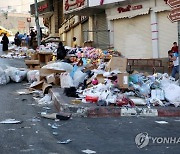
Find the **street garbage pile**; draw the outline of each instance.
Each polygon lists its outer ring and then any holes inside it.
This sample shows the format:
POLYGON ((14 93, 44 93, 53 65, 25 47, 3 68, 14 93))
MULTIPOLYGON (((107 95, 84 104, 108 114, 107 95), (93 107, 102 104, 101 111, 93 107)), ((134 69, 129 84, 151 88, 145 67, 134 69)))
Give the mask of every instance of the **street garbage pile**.
POLYGON ((40 45, 36 50, 39 52, 55 52, 55 54, 58 46, 57 43, 46 43, 46 45, 40 45))
POLYGON ((30 50, 26 47, 19 47, 15 45, 13 45, 9 47, 9 51, 11 51, 6 54, 1 55, 0 57, 3 58, 10 58, 23 59, 28 57, 28 50, 30 50))
POLYGON ((8 68, 4 70, 1 68, 0 69, 0 85, 4 85, 10 82, 11 81, 18 83, 22 81, 26 78, 27 74, 27 70, 26 69, 22 69, 11 67, 8 68))

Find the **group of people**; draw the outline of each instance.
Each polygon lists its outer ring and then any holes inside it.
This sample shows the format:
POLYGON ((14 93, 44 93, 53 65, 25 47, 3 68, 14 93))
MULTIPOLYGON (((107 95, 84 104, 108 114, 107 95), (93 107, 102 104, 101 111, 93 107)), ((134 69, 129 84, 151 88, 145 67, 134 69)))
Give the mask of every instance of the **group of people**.
POLYGON ((173 48, 172 46, 171 50, 168 51, 169 63, 169 68, 173 70, 172 71, 171 75, 174 79, 175 78, 177 73, 179 73, 179 55, 177 42, 174 42, 173 44, 173 48))

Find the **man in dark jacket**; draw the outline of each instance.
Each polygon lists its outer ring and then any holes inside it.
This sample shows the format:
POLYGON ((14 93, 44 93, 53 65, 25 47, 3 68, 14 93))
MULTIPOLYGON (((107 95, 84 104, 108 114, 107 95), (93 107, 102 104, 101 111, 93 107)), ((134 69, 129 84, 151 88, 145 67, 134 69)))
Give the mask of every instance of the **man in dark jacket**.
POLYGON ((2 38, 2 39, 1 43, 3 44, 3 51, 7 51, 8 49, 9 40, 6 34, 6 32, 2 38))

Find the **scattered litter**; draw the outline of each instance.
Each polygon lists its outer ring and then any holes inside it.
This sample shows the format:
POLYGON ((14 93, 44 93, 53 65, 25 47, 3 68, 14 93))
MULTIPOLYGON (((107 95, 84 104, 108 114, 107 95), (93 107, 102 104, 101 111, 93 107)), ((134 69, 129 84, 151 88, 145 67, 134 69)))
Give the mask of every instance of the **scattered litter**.
POLYGON ((27 90, 29 89, 20 89, 22 90, 18 90, 14 93, 16 93, 20 95, 28 95, 33 93, 34 92, 27 90))
POLYGON ((28 120, 28 121, 35 122, 40 122, 41 121, 39 117, 35 117, 33 118, 28 120))
POLYGON ((39 131, 40 130, 36 131, 36 134, 40 133, 39 132, 39 131))
POLYGON ((57 136, 59 134, 57 132, 53 132, 53 135, 57 136))
POLYGON ((15 129, 8 129, 8 131, 15 131, 15 129))
POLYGON ((161 124, 168 124, 168 122, 164 121, 155 121, 156 123, 161 124))
POLYGON ((86 150, 82 150, 83 153, 90 154, 95 154, 96 152, 97 151, 93 151, 88 149, 86 150))
POLYGON ((56 123, 50 126, 52 127, 50 128, 54 129, 58 129, 59 124, 58 126, 56 123))
POLYGON ((63 141, 58 141, 57 144, 67 144, 73 141, 70 139, 67 140, 63 141))
POLYGON ((7 119, 5 120, 0 122, 0 124, 21 124, 22 122, 23 121, 19 121, 14 119, 7 119))
POLYGON ((43 109, 47 110, 51 110, 51 108, 47 107, 43 107, 43 109))

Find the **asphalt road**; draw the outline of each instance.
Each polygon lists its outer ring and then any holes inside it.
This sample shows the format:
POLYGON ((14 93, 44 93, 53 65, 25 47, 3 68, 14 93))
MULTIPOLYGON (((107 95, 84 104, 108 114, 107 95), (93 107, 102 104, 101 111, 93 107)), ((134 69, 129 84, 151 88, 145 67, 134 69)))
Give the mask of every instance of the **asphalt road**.
MULTIPOLYGON (((15 94, 15 91, 26 87, 22 83, 10 83, 4 86, 0 86, 0 121, 11 118, 22 121, 22 124, 0 124, 0 132, 1 136, 0 141, 0 154, 18 154, 22 153, 35 154, 81 154, 83 150, 89 149, 94 151, 98 154, 117 154, 154 153, 162 154, 167 153, 179 154, 180 146, 180 138, 178 142, 180 135, 180 118, 155 118, 131 117, 109 118, 98 118, 94 119, 86 118, 73 118, 67 121, 57 121, 41 118, 39 113, 46 110, 42 106, 38 106, 33 100, 31 95, 19 95, 15 94), (148 143, 143 141, 138 145, 144 145, 144 148, 138 148, 135 142, 135 138, 138 133, 148 133, 151 138, 148 143), (165 137, 176 137, 176 143, 162 143, 164 138, 165 137), (70 139, 73 141, 68 144, 57 144, 58 141, 64 141, 70 139), (160 120, 167 121, 167 124, 159 124, 155 122, 160 120), (57 124, 57 128, 52 128, 52 124, 57 124), (31 120, 35 117, 38 117, 38 121, 31 120), (153 143, 152 138, 157 141, 153 143)), ((18 67, 25 67, 23 60, 0 59, 0 67, 6 67, 6 65, 18 67)), ((50 105, 51 110, 47 111, 51 113, 55 111, 53 105, 50 105)))

